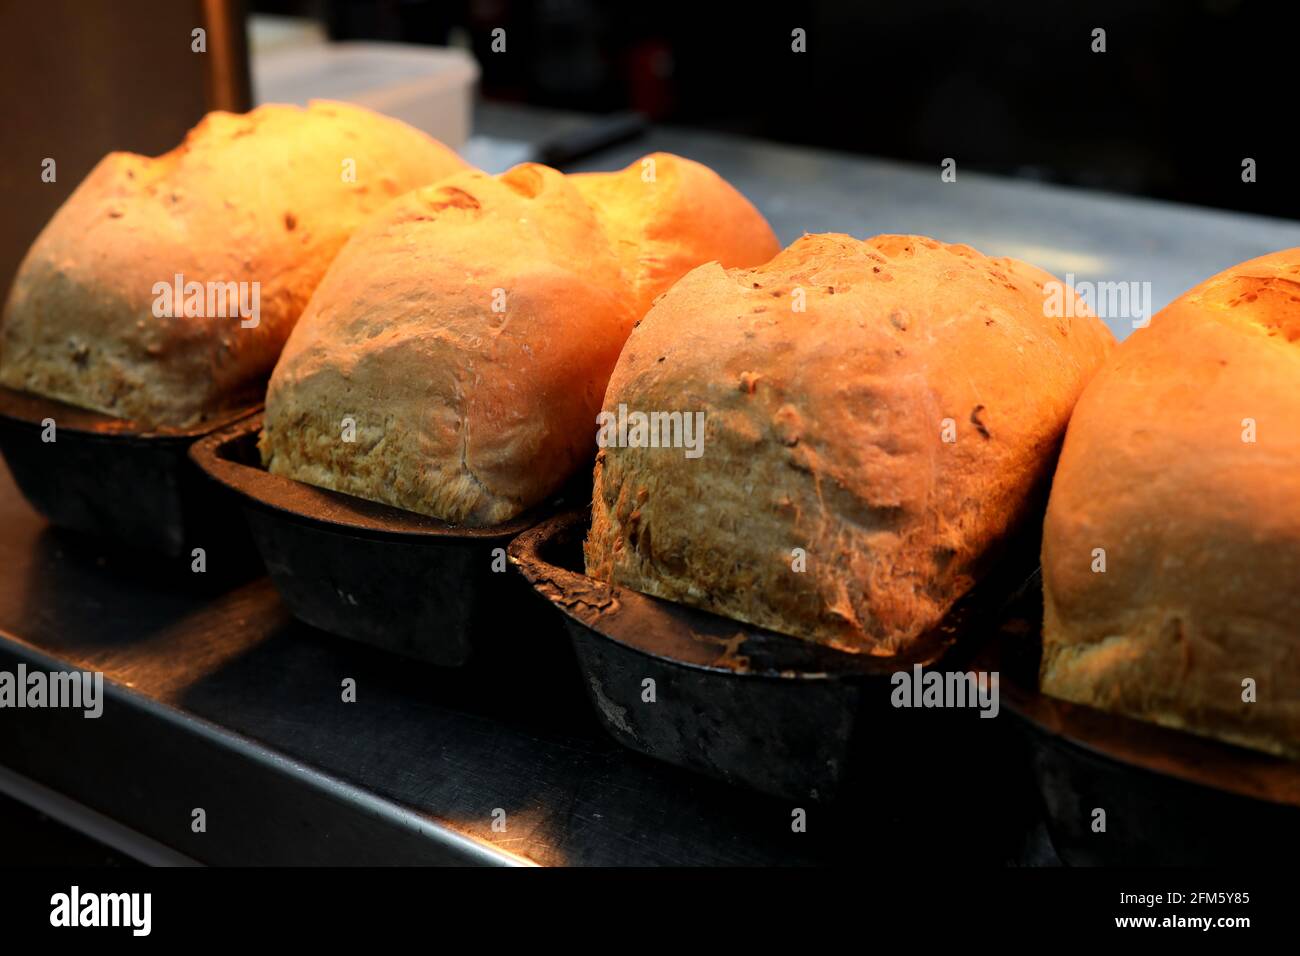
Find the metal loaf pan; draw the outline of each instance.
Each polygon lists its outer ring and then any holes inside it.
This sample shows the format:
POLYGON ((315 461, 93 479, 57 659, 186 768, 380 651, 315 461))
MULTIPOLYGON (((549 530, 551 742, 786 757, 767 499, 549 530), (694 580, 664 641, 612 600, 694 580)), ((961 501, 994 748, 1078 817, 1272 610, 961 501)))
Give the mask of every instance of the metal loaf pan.
POLYGON ((193 548, 204 547, 210 569, 257 562, 235 506, 201 474, 188 457, 189 447, 198 439, 256 412, 256 407, 230 411, 200 425, 183 429, 146 429, 129 420, 118 419, 25 392, 0 387, 0 448, 19 488, 32 506, 56 526, 119 540, 131 546, 189 560, 193 548), (47 420, 53 420, 55 441, 43 441, 47 420))
POLYGON ((914 666, 965 669, 965 653, 957 639, 991 613, 985 602, 993 587, 960 603, 940 626, 922 638, 907 656, 884 658, 842 652, 595 580, 582 574, 581 542, 587 530, 588 515, 576 512, 555 517, 520 535, 511 545, 510 558, 534 588, 563 614, 592 702, 606 730, 624 745, 660 760, 775 796, 830 803, 865 794, 875 807, 917 799, 952 805, 952 780, 984 778, 1002 757, 999 720, 980 719, 975 710, 894 708, 890 702, 892 673, 914 666))
POLYGON ((1002 705, 1016 723, 1041 796, 1043 813, 1057 856, 1072 865, 1135 865, 1291 864, 1300 845, 1300 763, 1046 696, 1038 691, 1038 670, 1041 657, 1041 588, 1037 602, 1003 622, 998 636, 982 651, 980 665, 1000 670, 1002 705), (1105 811, 1105 832, 1094 828, 1097 808, 1105 811))
POLYGON ((539 615, 526 586, 509 570, 503 554, 510 540, 540 520, 538 513, 526 514, 504 524, 483 528, 460 526, 269 473, 261 465, 256 445, 262 422, 260 414, 202 440, 191 451, 198 466, 237 497, 274 585, 294 616, 321 630, 436 665, 461 666, 475 657, 491 657, 538 638, 536 627, 551 623, 547 615, 539 615))

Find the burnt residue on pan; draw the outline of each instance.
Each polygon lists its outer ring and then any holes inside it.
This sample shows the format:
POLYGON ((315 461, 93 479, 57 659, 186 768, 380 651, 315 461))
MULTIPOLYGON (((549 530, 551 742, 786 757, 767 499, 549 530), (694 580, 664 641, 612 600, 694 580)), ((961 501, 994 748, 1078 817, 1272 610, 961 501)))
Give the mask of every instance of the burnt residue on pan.
POLYGON ((677 664, 746 675, 798 679, 820 679, 838 676, 890 674, 901 667, 931 663, 944 655, 981 606, 977 595, 961 603, 940 625, 917 641, 907 654, 885 657, 847 652, 806 641, 592 579, 574 569, 581 566, 580 543, 586 530, 586 513, 576 511, 555 517, 523 533, 511 547, 511 559, 537 591, 574 621, 639 652, 677 664))
MULTIPOLYGON (((554 517, 517 537, 510 547, 510 559, 539 594, 563 614, 597 716, 614 739, 649 756, 770 794, 799 800, 834 801, 860 788, 882 765, 921 788, 939 769, 930 756, 951 751, 961 760, 994 760, 990 721, 894 709, 889 703, 891 675, 916 665, 961 664, 957 638, 990 618, 991 588, 972 595, 906 656, 888 658, 843 652, 592 579, 582 573, 581 541, 587 530, 587 513, 575 512, 554 517)), ((1008 565, 1008 577, 1022 583, 1029 572, 1008 565)), ((997 608, 1012 588, 998 591, 997 608)))

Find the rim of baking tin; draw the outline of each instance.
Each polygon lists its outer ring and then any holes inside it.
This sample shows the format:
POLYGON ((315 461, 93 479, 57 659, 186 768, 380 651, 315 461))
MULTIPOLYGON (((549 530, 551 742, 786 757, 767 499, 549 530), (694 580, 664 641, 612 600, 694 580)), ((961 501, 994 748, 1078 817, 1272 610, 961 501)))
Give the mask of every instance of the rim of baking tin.
POLYGON ((261 431, 263 416, 259 412, 196 441, 190 449, 190 457, 205 474, 239 497, 245 503, 298 522, 308 523, 328 530, 362 537, 401 540, 411 543, 508 541, 555 510, 550 504, 532 510, 505 523, 482 527, 458 525, 342 492, 315 486, 267 471, 257 462, 241 461, 234 455, 240 442, 247 443, 261 431))
POLYGON ((164 426, 146 426, 134 420, 119 418, 73 405, 54 398, 0 386, 0 416, 7 424, 39 430, 47 418, 55 421, 60 434, 73 434, 79 438, 119 442, 134 441, 153 444, 169 442, 188 443, 261 411, 262 402, 249 403, 215 413, 202 421, 183 428, 164 426))
POLYGON ((787 680, 856 680, 886 677, 898 671, 938 664, 953 647, 963 631, 978 625, 981 599, 977 597, 961 601, 940 625, 923 636, 906 655, 879 656, 838 650, 598 580, 554 562, 549 554, 585 532, 589 513, 573 509, 550 518, 517 536, 508 549, 509 559, 537 591, 562 614, 597 637, 668 664, 735 677, 787 680))
POLYGON ((1008 647, 1040 639, 1037 623, 1020 621, 983 648, 977 662, 984 668, 999 671, 1001 705, 1033 732, 1036 746, 1071 749, 1131 770, 1156 775, 1242 797, 1287 806, 1300 807, 1300 761, 1048 696, 1038 689, 1035 676, 1032 682, 1024 679, 1025 668, 1012 665, 1008 647))

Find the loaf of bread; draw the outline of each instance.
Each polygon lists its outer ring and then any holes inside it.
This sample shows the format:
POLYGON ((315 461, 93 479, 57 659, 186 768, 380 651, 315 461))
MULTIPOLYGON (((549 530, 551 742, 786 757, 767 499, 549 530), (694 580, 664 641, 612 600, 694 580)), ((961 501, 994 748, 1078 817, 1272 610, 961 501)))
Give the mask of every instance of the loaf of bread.
POLYGON ((980 564, 1021 520, 1051 469, 1073 403, 1114 343, 1109 331, 1077 301, 1059 317, 1050 315, 1049 275, 1028 265, 916 236, 883 235, 863 242, 843 235, 808 235, 757 269, 727 271, 713 264, 695 269, 663 296, 628 339, 603 402, 609 428, 597 457, 591 529, 584 548, 588 575, 847 651, 894 656, 939 622, 979 574, 980 564), (674 442, 672 413, 679 413, 684 440, 692 418, 703 429, 702 440, 674 442), (661 417, 638 434, 636 415, 661 417))
POLYGON ((328 265, 355 227, 394 197, 466 167, 455 154, 413 128, 355 106, 318 101, 306 109, 271 104, 242 115, 214 111, 202 120, 178 148, 156 159, 118 151, 105 157, 65 202, 34 243, 16 275, 0 331, 0 383, 150 426, 190 426, 217 412, 259 400, 282 345, 328 265))
POLYGON ((1127 339, 1083 393, 1069 427, 1047 511, 1042 555, 1045 607, 1041 688, 1053 696, 1279 754, 1300 757, 1300 247, 1239 264, 1185 293, 1127 339))
POLYGON ((655 293, 686 269, 708 259, 754 264, 777 249, 769 227, 739 194, 694 163, 663 155, 658 162, 658 180, 644 187, 658 198, 640 203, 633 188, 611 184, 609 205, 591 189, 622 174, 586 177, 586 188, 547 167, 527 163, 497 178, 468 172, 402 197, 357 233, 332 265, 295 330, 271 379, 260 446, 265 464, 274 473, 454 522, 478 526, 502 523, 549 497, 594 453, 594 422, 613 364, 636 318, 640 299, 655 293))

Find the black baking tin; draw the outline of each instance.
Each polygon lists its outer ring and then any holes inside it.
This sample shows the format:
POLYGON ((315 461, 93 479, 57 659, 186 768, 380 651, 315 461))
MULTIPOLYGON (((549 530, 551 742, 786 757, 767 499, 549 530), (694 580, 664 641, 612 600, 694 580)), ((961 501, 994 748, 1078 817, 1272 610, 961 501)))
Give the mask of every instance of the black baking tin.
POLYGON ((503 524, 481 528, 460 526, 269 473, 262 467, 256 445, 263 418, 259 414, 200 441, 191 451, 199 468, 236 495, 275 587, 294 616, 322 630, 433 664, 459 667, 474 657, 489 658, 515 640, 534 639, 537 624, 522 620, 532 596, 504 561, 504 551, 511 539, 540 520, 536 511, 503 524))
POLYGON ((118 419, 25 392, 0 387, 0 449, 17 484, 29 503, 55 526, 119 540, 131 546, 189 560, 193 548, 204 547, 210 568, 255 559, 235 506, 208 482, 187 456, 189 447, 199 438, 257 411, 253 407, 228 412, 194 427, 146 429, 129 420, 118 419), (55 422, 55 442, 42 441, 46 419, 55 422))
POLYGON ((1072 865, 1186 865, 1266 862, 1291 865, 1300 849, 1300 763, 1050 697, 1037 691, 1041 644, 1041 588, 1031 592, 1038 600, 1021 604, 981 652, 979 665, 1000 671, 1002 707, 1017 726, 1041 796, 1043 816, 1058 857, 1072 865), (1105 810, 1105 832, 1094 831, 1094 810, 1105 810))
MULTIPOLYGON (((958 637, 989 616, 992 587, 961 602, 939 627, 922 638, 908 655, 888 658, 846 653, 595 580, 582 574, 581 542, 588 525, 586 514, 573 512, 549 520, 520 535, 511 545, 510 558, 539 593, 562 612, 592 701, 603 725, 616 740, 649 756, 755 790, 790 799, 832 802, 869 790, 876 806, 900 799, 902 794, 928 794, 952 805, 953 786, 983 777, 1000 760, 1003 743, 996 719, 979 718, 976 710, 893 708, 891 674, 914 666, 967 669, 958 637), (643 699, 647 678, 654 680, 655 702, 643 699)), ((1024 580, 1032 569, 1009 563, 1006 580, 1024 580)), ((1000 609, 1010 588, 994 604, 1000 609)))

